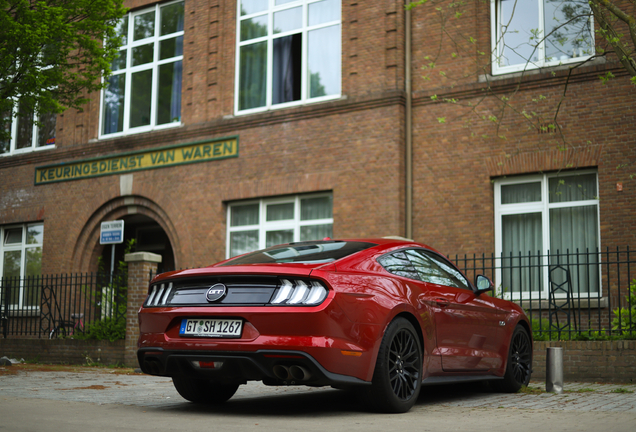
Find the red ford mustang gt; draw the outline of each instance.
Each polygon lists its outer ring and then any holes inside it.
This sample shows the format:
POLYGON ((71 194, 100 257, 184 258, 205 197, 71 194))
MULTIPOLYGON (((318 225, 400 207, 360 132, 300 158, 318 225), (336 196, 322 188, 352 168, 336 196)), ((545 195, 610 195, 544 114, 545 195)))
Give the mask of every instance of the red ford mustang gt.
POLYGON ((529 382, 532 362, 532 342, 529 322, 522 309, 513 303, 489 296, 493 284, 485 276, 478 276, 473 284, 451 262, 430 247, 410 241, 387 239, 353 240, 329 240, 275 246, 227 260, 209 267, 164 273, 151 280, 148 296, 139 312, 140 331, 138 359, 144 373, 171 377, 178 392, 187 400, 199 403, 222 403, 232 397, 239 385, 251 380, 261 380, 268 385, 299 385, 355 388, 375 410, 388 412, 406 412, 415 403, 422 385, 490 379, 500 391, 514 392, 529 382))

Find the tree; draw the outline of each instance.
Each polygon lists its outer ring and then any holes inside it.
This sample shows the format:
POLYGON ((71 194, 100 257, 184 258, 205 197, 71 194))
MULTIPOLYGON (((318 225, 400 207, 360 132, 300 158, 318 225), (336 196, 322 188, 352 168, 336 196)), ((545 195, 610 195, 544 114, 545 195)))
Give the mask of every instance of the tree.
POLYGON ((506 116, 519 115, 530 128, 542 133, 553 133, 564 149, 569 142, 559 123, 559 116, 572 78, 583 66, 593 62, 603 62, 608 66, 600 77, 600 83, 606 83, 617 75, 626 76, 636 85, 636 0, 539 0, 542 5, 543 17, 538 17, 537 1, 515 0, 419 0, 408 4, 406 8, 427 13, 427 28, 436 29, 440 32, 431 38, 430 54, 425 56, 424 79, 429 81, 437 94, 430 96, 433 101, 457 105, 456 118, 437 118, 441 124, 456 120, 472 121, 476 118, 491 123, 495 130, 494 135, 503 139, 501 129, 502 121, 506 116), (539 95, 528 104, 528 100, 519 100, 525 77, 530 71, 549 67, 555 82, 563 87, 559 97, 539 95), (476 100, 460 100, 452 88, 474 81, 476 72, 482 81, 484 95, 476 100), (467 24, 467 19, 482 20, 487 16, 496 22, 492 36, 496 39, 491 43, 479 25, 467 24), (516 79, 517 85, 500 86, 492 77, 497 68, 502 72, 517 72, 506 77, 516 79), (453 65, 459 58, 473 66, 457 68, 453 65), (482 104, 488 104, 488 109, 481 109, 482 104), (438 22, 429 21, 435 16, 438 22), (482 13, 477 19, 475 13, 482 13))
POLYGON ((116 28, 126 11, 122 4, 124 0, 0 0, 0 143, 11 138, 9 128, 11 119, 8 113, 16 114, 18 100, 20 109, 35 113, 34 119, 39 118, 39 114, 48 112, 59 113, 68 108, 79 108, 88 101, 86 94, 103 88, 101 77, 108 77, 111 71, 110 64, 115 58, 122 40, 116 28))

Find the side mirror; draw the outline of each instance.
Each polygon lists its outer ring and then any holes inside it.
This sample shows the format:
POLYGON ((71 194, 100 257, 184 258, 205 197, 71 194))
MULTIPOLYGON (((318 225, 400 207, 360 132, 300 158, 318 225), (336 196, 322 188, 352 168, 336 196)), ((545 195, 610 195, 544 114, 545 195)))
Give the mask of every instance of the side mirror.
POLYGON ((494 290, 494 285, 491 280, 487 277, 483 275, 477 275, 475 281, 475 285, 477 288, 477 295, 481 294, 481 293, 494 290))

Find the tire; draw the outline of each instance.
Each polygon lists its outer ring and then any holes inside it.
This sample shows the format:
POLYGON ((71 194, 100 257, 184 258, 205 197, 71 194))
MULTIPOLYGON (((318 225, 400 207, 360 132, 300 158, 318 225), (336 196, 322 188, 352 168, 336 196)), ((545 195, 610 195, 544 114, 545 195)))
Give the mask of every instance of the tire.
POLYGON ((526 330, 521 326, 517 326, 515 329, 511 338, 506 368, 503 380, 493 381, 492 384, 496 391, 508 393, 515 393, 524 386, 527 386, 530 380, 532 369, 532 347, 531 340, 526 330))
POLYGON ((227 401, 234 395, 240 384, 220 384, 210 381, 197 379, 181 376, 172 377, 173 383, 178 393, 185 399, 194 403, 217 404, 221 404, 227 401))
POLYGON ((417 333, 411 323, 404 318, 398 317, 389 324, 383 337, 379 351, 371 386, 364 392, 365 400, 375 411, 391 413, 405 413, 416 403, 421 387, 423 360, 422 351, 417 333))

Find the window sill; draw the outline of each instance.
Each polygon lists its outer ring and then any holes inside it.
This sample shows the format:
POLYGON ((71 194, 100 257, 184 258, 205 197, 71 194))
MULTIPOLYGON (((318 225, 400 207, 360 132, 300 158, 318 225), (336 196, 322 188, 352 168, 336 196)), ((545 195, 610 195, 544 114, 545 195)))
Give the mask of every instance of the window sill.
MULTIPOLYGON (((40 317, 40 308, 30 308, 28 309, 9 309, 8 313, 8 317, 17 318, 40 317)), ((6 315, 3 309, 0 314, 3 320, 6 315)))
POLYGON ((171 129, 183 126, 183 124, 181 121, 150 127, 142 127, 134 129, 130 129, 124 132, 120 132, 108 134, 100 134, 98 138, 99 141, 139 135, 141 134, 162 131, 167 129, 171 129))
MULTIPOLYGON (((481 83, 526 77, 536 75, 568 70, 574 66, 575 68, 583 63, 581 62, 573 62, 565 64, 528 69, 515 72, 499 72, 492 74, 483 74, 479 75, 478 80, 481 83)), ((606 57, 599 57, 586 62, 584 66, 597 66, 606 64, 607 62, 606 57)))
POLYGON ((0 158, 3 157, 17 156, 22 155, 29 154, 42 151, 51 150, 56 148, 55 144, 51 144, 53 145, 50 145, 39 147, 25 149, 15 150, 12 152, 0 153, 0 158))
MULTIPOLYGON (((600 298, 572 298, 569 307, 565 307, 562 309, 606 309, 609 305, 608 297, 602 297, 600 298)), ((513 302, 525 309, 534 310, 554 310, 554 306, 550 304, 549 300, 545 299, 540 300, 514 300, 513 302)), ((565 301, 565 299, 556 298, 557 305, 562 305, 565 301)))

